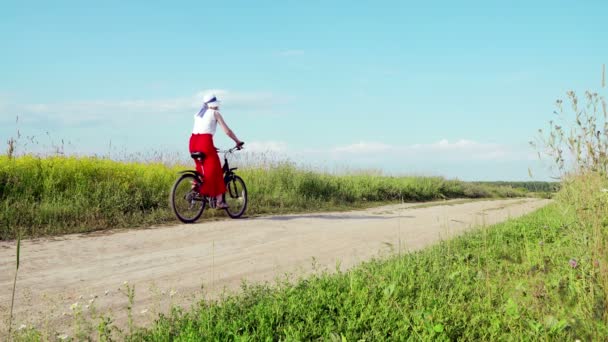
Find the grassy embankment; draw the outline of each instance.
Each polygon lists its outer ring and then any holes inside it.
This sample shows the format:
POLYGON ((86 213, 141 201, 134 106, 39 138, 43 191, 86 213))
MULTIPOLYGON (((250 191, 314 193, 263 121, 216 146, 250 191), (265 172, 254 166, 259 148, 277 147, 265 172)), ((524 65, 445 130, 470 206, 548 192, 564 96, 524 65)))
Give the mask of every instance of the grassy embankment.
MULTIPOLYGON (((18 231, 25 237, 48 236, 113 228, 148 225, 177 221, 167 204, 170 189, 177 176, 176 172, 190 167, 168 167, 162 164, 142 163, 125 163, 96 158, 37 157, 25 156, 14 158, 0 155, 0 240, 15 238, 18 231)), ((451 198, 516 197, 526 195, 527 189, 506 185, 477 184, 445 179, 438 177, 390 177, 365 174, 353 175, 332 175, 303 170, 288 164, 279 164, 269 167, 245 168, 237 171, 247 182, 250 198, 247 215, 309 211, 349 209, 394 201, 421 201, 451 198)), ((207 211, 206 217, 223 215, 207 211)))
MULTIPOLYGON (((100 340, 161 341, 224 340, 360 340, 576 340, 601 340, 608 336, 608 259, 607 254, 608 194, 606 177, 586 176, 567 181, 554 203, 528 216, 491 227, 483 228, 416 253, 393 256, 387 259, 370 261, 348 271, 320 272, 308 278, 281 281, 273 285, 246 285, 240 294, 225 297, 215 302, 200 302, 189 310, 175 308, 167 315, 160 315, 151 327, 122 332, 113 326, 106 316, 100 318, 97 329, 76 332, 77 336, 94 336, 100 340)), ((40 331, 29 328, 21 331, 18 340, 38 340, 43 336, 40 331)))

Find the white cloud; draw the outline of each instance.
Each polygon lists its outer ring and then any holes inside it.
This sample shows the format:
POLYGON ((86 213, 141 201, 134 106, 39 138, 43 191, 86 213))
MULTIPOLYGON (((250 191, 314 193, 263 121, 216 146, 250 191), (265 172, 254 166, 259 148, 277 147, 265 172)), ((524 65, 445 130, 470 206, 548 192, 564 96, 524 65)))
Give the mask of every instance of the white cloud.
MULTIPOLYGON (((5 119, 9 114, 12 115, 14 114, 9 112, 12 104, 11 97, 8 93, 4 93, 0 92, 0 114, 2 119, 5 119)), ((10 120, 14 120, 14 116, 13 118, 10 120)))
POLYGON ((111 114, 114 112, 120 112, 121 114, 134 112, 138 113, 142 112, 149 113, 163 113, 179 111, 186 109, 192 109, 194 101, 189 99, 185 99, 143 100, 129 100, 107 101, 102 100, 88 101, 77 101, 73 102, 44 104, 45 103, 27 104, 20 106, 24 111, 32 113, 51 114, 59 113, 74 114, 83 114, 102 113, 111 114))
POLYGON ((228 105, 232 108, 262 109, 266 109, 275 105, 288 101, 287 97, 278 95, 270 92, 236 92, 219 89, 211 89, 203 91, 197 93, 194 98, 196 103, 195 107, 199 106, 205 94, 212 93, 216 95, 223 105, 228 105))
POLYGON ((451 142, 445 138, 434 143, 424 144, 400 145, 390 145, 379 142, 361 142, 349 145, 336 147, 331 150, 334 157, 338 157, 342 154, 346 154, 346 158, 356 158, 369 159, 377 157, 379 158, 388 153, 395 157, 409 158, 413 160, 446 160, 455 161, 478 160, 498 161, 517 160, 528 160, 534 158, 533 154, 528 151, 519 151, 509 146, 491 143, 482 143, 470 140, 463 139, 451 142))
POLYGON ((279 141, 254 141, 246 143, 245 148, 247 152, 258 153, 264 153, 268 152, 283 153, 287 152, 288 147, 287 143, 279 141))
POLYGON ((0 113, 12 114, 17 113, 24 118, 24 122, 33 123, 46 120, 68 125, 87 123, 112 122, 118 122, 130 115, 144 114, 148 116, 155 115, 160 118, 165 118, 169 115, 181 115, 195 112, 202 103, 203 96, 208 93, 215 93, 225 107, 241 111, 267 110, 275 105, 288 101, 288 99, 269 92, 238 92, 219 89, 210 89, 198 92, 191 96, 173 98, 157 99, 96 100, 47 103, 8 104, 8 102, 0 98, 0 113))
POLYGON ((383 143, 375 142, 360 142, 354 144, 343 146, 339 146, 332 149, 333 152, 339 153, 358 154, 362 154, 382 152, 387 151, 393 149, 393 146, 388 145, 383 143))
POLYGON ((280 52, 280 55, 286 57, 296 56, 300 56, 305 54, 305 52, 304 50, 296 49, 288 49, 280 52))

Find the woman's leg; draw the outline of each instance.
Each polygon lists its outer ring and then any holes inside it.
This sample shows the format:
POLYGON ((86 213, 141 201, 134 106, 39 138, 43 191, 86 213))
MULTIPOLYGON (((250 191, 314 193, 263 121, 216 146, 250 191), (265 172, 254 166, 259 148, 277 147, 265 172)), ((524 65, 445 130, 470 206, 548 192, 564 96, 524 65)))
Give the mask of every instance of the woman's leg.
POLYGON ((203 141, 204 148, 203 152, 207 155, 202 165, 205 173, 205 180, 202 187, 201 192, 206 195, 219 197, 221 203, 221 195, 226 191, 223 176, 223 172, 219 157, 216 151, 210 136, 206 136, 203 141))
POLYGON ((205 181, 203 185, 203 192, 209 196, 220 196, 226 191, 223 179, 223 170, 222 170, 219 158, 215 151, 211 154, 207 154, 207 156, 203 163, 203 168, 205 171, 205 181))
POLYGON ((216 207, 217 209, 221 209, 228 208, 228 206, 223 200, 223 195, 221 194, 216 196, 216 207))
MULTIPOLYGON (((202 140, 200 135, 196 135, 192 134, 190 140, 189 145, 189 149, 190 153, 197 152, 201 152, 203 151, 202 140)), ((197 172, 202 175, 203 173, 203 165, 199 160, 195 159, 194 161, 197 172)))

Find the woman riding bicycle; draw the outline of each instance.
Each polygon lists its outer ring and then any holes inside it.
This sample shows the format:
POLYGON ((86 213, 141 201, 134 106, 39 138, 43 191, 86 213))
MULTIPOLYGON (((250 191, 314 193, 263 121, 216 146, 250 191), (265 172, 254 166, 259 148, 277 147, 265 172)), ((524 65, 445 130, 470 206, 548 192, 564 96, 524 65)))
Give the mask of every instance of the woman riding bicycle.
POLYGON ((226 189, 223 178, 223 171, 221 167, 220 160, 213 142, 213 135, 215 134, 217 122, 219 122, 225 133, 229 137, 239 146, 243 144, 236 136, 232 130, 228 127, 219 111, 219 102, 214 94, 205 95, 203 106, 194 117, 194 126, 189 145, 190 153, 197 152, 203 152, 206 156, 203 162, 195 158, 196 169, 201 175, 204 174, 205 180, 202 185, 198 190, 201 195, 205 195, 211 197, 216 197, 216 209, 225 209, 227 206, 222 199, 226 189))

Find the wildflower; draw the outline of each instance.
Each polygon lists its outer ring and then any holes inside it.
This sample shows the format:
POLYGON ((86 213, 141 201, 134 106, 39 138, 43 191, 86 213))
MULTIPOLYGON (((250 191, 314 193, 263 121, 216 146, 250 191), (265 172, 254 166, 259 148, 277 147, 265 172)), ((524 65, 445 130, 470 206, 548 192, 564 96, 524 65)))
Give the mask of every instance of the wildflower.
POLYGON ((95 300, 95 298, 93 298, 88 301, 89 304, 93 304, 95 300))
POLYGON ((544 246, 544 241, 540 241, 539 244, 539 246, 544 246))
POLYGON ((61 340, 66 340, 70 337, 66 334, 61 334, 63 335, 59 335, 58 338, 61 340))
POLYGON ((578 266, 577 260, 573 258, 574 259, 570 259, 569 261, 569 265, 573 268, 577 268, 578 266))
POLYGON ((171 290, 169 294, 170 297, 173 297, 176 293, 177 295, 177 291, 173 290, 171 290))
POLYGON ((124 281, 123 284, 124 286, 128 285, 128 281, 124 281))
POLYGON ((73 303, 70 307, 70 308, 73 312, 75 310, 79 307, 79 303, 77 302, 75 303, 73 303))
POLYGON ((103 293, 107 296, 109 294, 109 290, 105 290, 105 293, 103 293))
POLYGON ((23 330, 27 328, 27 325, 25 324, 21 324, 19 328, 17 329, 19 330, 23 330))
POLYGON ((600 191, 604 193, 607 193, 608 191, 608 189, 606 188, 602 188, 600 191))
POLYGON ((144 309, 140 312, 142 315, 147 313, 149 311, 146 309, 144 309))

